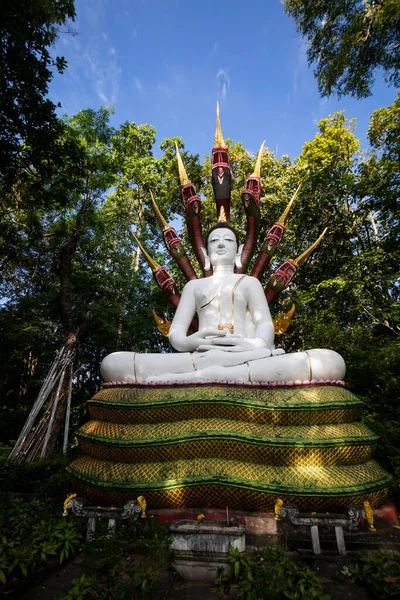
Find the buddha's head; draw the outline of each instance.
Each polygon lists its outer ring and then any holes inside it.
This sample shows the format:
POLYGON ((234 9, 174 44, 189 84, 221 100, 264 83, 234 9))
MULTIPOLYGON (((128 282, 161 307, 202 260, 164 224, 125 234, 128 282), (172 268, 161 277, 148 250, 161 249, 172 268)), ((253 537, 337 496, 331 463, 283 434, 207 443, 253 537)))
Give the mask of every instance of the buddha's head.
POLYGON ((208 254, 204 253, 207 260, 207 257, 213 267, 220 265, 234 265, 235 263, 239 266, 242 247, 240 244, 238 232, 228 224, 223 222, 220 222, 211 228, 207 235, 205 242, 208 254))

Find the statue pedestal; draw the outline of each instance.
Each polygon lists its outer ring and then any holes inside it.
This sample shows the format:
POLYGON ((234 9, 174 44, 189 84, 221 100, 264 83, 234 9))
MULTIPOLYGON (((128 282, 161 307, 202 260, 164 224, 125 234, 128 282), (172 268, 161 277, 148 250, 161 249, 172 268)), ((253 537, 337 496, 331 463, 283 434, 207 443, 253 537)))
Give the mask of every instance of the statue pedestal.
POLYGON ((362 402, 336 382, 318 382, 305 385, 216 384, 190 385, 108 385, 89 401, 91 420, 78 431, 78 438, 83 454, 68 467, 78 494, 96 503, 121 505, 141 495, 146 497, 148 508, 209 507, 272 512, 278 498, 303 510, 319 512, 341 510, 352 504, 361 504, 366 500, 378 507, 385 499, 390 476, 371 458, 378 438, 359 421, 362 402))

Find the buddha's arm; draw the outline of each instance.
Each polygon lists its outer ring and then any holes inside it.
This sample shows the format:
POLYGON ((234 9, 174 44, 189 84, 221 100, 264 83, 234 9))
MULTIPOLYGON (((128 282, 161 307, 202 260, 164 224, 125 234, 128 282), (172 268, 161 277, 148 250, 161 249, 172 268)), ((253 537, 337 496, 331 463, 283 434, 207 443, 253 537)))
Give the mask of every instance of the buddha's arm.
POLYGON ((254 340, 255 345, 252 347, 265 347, 271 350, 274 348, 274 328, 268 304, 262 286, 258 279, 252 277, 248 279, 250 291, 248 302, 248 307, 256 329, 256 334, 254 340))
POLYGON ((190 281, 185 286, 169 332, 169 339, 172 346, 177 350, 181 352, 192 352, 198 349, 201 344, 207 343, 206 336, 222 336, 226 333, 213 328, 209 328, 201 330, 187 337, 187 333, 196 310, 196 302, 194 290, 197 281, 190 281))

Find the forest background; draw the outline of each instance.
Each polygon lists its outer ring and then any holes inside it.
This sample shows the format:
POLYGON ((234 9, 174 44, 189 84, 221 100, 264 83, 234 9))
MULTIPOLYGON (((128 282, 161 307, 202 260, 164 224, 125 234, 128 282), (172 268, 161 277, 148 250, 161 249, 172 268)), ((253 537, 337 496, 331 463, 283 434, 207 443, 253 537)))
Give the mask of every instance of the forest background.
MULTIPOLYGON (((164 249, 160 230, 150 200, 151 190, 165 219, 181 227, 176 215, 182 215, 174 143, 178 144, 188 174, 201 198, 204 231, 216 218, 210 181, 210 158, 188 153, 181 138, 164 139, 159 157, 155 149, 156 130, 151 125, 126 122, 119 127, 111 126, 112 108, 85 109, 70 117, 59 118, 47 90, 55 71, 62 73, 68 66, 63 58, 52 59, 51 50, 62 28, 68 27, 75 14, 73 0, 22 0, 5 6, 1 28, 2 46, 1 108, 0 253, 1 285, 0 314, 0 439, 4 458, 8 454, 30 411, 57 350, 65 344, 75 351, 71 431, 87 419, 86 402, 101 386, 99 368, 102 358, 113 350, 172 351, 158 331, 151 310, 171 318, 173 314, 158 289, 130 234, 135 232, 159 264, 165 265, 181 290, 185 281, 164 249)), ((381 437, 376 458, 394 474, 392 497, 400 500, 399 285, 400 98, 370 115, 369 148, 362 148, 355 134, 355 122, 339 112, 319 120, 316 137, 305 143, 299 156, 291 157, 264 151, 261 170, 263 186, 261 241, 267 230, 279 217, 301 181, 302 187, 290 215, 286 234, 267 276, 287 257, 297 257, 328 226, 325 240, 271 309, 274 316, 296 305, 296 314, 288 331, 276 341, 288 352, 317 347, 333 348, 343 355, 347 364, 346 386, 366 402, 365 422, 381 437)), ((395 1, 370 2, 346 1, 311 3, 299 0, 285 0, 285 8, 309 43, 308 57, 315 70, 321 95, 348 94, 361 98, 370 94, 375 69, 381 69, 390 85, 399 85, 400 9, 395 1)), ((240 192, 253 169, 254 158, 240 141, 228 140, 235 183, 232 201, 233 221, 243 233, 244 221, 240 192)), ((57 436, 53 436, 48 452, 58 451, 57 436)), ((186 229, 182 225, 182 238, 189 253, 186 229)))

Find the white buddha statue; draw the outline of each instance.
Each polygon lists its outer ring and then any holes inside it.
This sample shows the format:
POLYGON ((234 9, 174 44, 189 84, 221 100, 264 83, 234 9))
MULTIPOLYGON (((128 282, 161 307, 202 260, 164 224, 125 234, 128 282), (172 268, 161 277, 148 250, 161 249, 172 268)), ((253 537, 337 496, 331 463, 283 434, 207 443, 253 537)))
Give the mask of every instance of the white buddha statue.
POLYGON ((212 265, 213 274, 208 277, 189 281, 185 286, 169 332, 169 341, 178 352, 169 354, 149 354, 129 352, 116 352, 109 355, 102 361, 101 372, 105 382, 138 383, 159 383, 229 382, 233 383, 258 382, 267 384, 290 382, 298 384, 313 381, 341 381, 345 374, 345 364, 343 358, 332 350, 318 349, 288 354, 274 347, 274 328, 268 304, 260 281, 256 277, 234 273, 235 264, 240 267, 241 249, 237 232, 226 223, 218 223, 207 235, 205 259, 212 265), (200 330, 187 336, 192 320, 197 312, 200 330))

